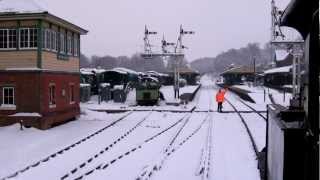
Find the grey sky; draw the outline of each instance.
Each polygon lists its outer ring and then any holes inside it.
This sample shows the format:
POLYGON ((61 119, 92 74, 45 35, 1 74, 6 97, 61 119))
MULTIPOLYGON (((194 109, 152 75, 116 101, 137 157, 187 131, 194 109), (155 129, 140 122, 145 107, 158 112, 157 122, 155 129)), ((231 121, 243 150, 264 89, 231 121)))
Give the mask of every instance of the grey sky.
MULTIPOLYGON (((233 48, 240 48, 250 42, 258 42, 262 44, 266 43, 269 39, 270 33, 270 0, 103 0, 41 0, 42 5, 52 13, 58 16, 66 19, 89 30, 89 34, 82 37, 82 52, 88 56, 97 55, 110 55, 115 56, 126 55, 130 56, 134 53, 138 52, 142 50, 144 25, 147 24, 151 30, 156 30, 159 34, 152 39, 154 45, 160 46, 160 42, 163 32, 169 41, 176 41, 178 35, 179 25, 182 23, 186 30, 194 30, 197 34, 185 38, 185 45, 191 48, 186 51, 188 61, 201 57, 213 57, 223 51, 233 48)), ((281 7, 285 7, 289 0, 275 0, 281 7)))

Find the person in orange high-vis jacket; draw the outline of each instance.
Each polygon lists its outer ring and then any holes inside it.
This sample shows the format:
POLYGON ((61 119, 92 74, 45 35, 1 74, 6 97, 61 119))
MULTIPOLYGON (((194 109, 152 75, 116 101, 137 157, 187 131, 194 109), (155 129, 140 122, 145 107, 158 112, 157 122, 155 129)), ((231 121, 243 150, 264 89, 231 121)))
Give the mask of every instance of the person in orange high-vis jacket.
POLYGON ((219 89, 219 90, 216 95, 216 101, 218 104, 217 112, 218 110, 218 112, 222 112, 222 107, 223 109, 222 105, 225 99, 225 93, 228 91, 225 89, 219 89))

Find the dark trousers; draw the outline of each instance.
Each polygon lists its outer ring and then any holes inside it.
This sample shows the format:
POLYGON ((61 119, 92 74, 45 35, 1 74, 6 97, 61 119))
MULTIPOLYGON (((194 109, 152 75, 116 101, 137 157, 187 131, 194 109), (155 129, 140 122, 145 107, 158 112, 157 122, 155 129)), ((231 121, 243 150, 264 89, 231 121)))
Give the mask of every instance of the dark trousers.
POLYGON ((220 112, 222 112, 222 107, 223 109, 222 102, 218 102, 218 107, 217 111, 220 112))

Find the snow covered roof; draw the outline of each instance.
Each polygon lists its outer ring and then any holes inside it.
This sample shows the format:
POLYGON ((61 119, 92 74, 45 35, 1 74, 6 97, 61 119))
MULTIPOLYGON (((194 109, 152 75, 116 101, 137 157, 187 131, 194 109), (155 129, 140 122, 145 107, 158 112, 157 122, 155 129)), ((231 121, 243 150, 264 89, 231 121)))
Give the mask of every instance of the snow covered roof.
MULTIPOLYGON (((199 71, 193 69, 188 67, 180 67, 179 70, 180 73, 187 74, 199 74, 199 71)), ((175 71, 172 70, 170 71, 166 72, 168 73, 172 73, 175 71)))
POLYGON ((88 33, 88 31, 84 29, 61 18, 49 13, 47 9, 43 8, 44 7, 39 4, 43 4, 43 1, 39 0, 0 0, 0 20, 6 21, 9 20, 30 19, 43 19, 50 22, 66 28, 70 29, 83 35, 88 33))
POLYGON ((33 0, 0 0, 0 13, 39 13, 48 12, 45 9, 33 0))
POLYGON ((145 73, 149 75, 160 76, 170 76, 168 74, 160 73, 156 71, 148 71, 145 73))
POLYGON ((115 70, 126 72, 132 74, 137 74, 138 76, 138 72, 135 71, 127 68, 120 67, 112 69, 115 70))
POLYGON ((143 80, 148 80, 153 81, 158 83, 159 81, 157 78, 153 77, 144 77, 143 80))
POLYGON ((275 51, 276 61, 281 61, 286 59, 286 58, 289 54, 287 51, 283 50, 277 50, 275 51))
POLYGON ((85 83, 80 83, 80 87, 90 87, 92 85, 85 83))
POLYGON ((106 72, 115 72, 120 74, 124 74, 125 75, 129 73, 127 72, 115 69, 109 69, 111 70, 106 70, 106 72))
POLYGON ((107 72, 116 72, 120 74, 132 74, 139 75, 139 73, 133 70, 121 67, 116 67, 118 68, 114 68, 106 71, 107 72))
POLYGON ((237 66, 239 67, 235 67, 228 69, 221 73, 221 75, 226 74, 233 73, 231 74, 244 73, 254 73, 254 71, 253 67, 245 66, 237 66))
POLYGON ((292 68, 292 65, 288 66, 287 66, 276 68, 271 69, 264 71, 264 74, 280 73, 283 73, 290 72, 292 68))
POLYGON ((81 68, 80 70, 81 74, 86 74, 101 73, 106 72, 106 70, 104 69, 90 68, 81 68))
POLYGON ((84 75, 93 75, 94 73, 93 72, 81 71, 80 73, 84 75))

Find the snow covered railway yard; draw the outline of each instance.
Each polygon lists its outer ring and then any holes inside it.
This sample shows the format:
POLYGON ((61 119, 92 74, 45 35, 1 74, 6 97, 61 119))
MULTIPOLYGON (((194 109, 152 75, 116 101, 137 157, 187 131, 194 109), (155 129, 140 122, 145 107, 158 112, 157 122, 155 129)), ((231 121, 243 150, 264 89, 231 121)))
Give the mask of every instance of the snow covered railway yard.
POLYGON ((89 110, 88 106, 82 107, 82 114, 78 120, 45 131, 41 131, 30 128, 20 132, 18 125, 0 128, 0 139, 2 143, 0 147, 0 162, 7 165, 0 168, 0 179, 17 179, 21 180, 46 179, 88 179, 92 180, 109 179, 125 179, 141 180, 152 179, 156 180, 171 179, 197 180, 206 179, 237 180, 236 179, 256 180, 260 179, 256 151, 261 151, 265 145, 265 119, 251 108, 241 102, 237 96, 231 93, 227 93, 226 97, 229 101, 224 103, 223 108, 224 113, 218 113, 215 96, 218 89, 209 79, 202 79, 202 87, 195 98, 189 105, 195 107, 192 111, 172 112, 163 112, 153 111, 154 107, 147 108, 143 111, 131 111, 123 113, 111 114, 89 110))

